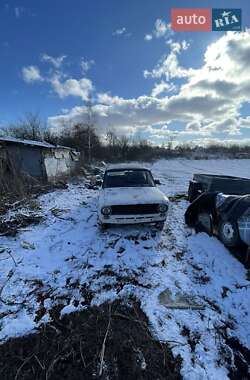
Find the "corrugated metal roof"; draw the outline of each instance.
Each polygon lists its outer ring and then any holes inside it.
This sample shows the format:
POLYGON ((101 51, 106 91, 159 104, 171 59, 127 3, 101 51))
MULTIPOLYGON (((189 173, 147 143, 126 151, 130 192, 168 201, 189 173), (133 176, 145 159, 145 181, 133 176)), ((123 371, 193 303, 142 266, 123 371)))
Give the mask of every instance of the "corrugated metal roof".
POLYGON ((57 145, 57 146, 46 142, 44 141, 38 141, 32 140, 20 139, 13 137, 0 137, 0 144, 1 142, 1 141, 9 143, 23 144, 25 145, 36 146, 46 148, 51 148, 57 149, 57 148, 61 149, 65 149, 75 151, 75 149, 68 147, 57 145))
POLYGON ((20 139, 13 137, 0 137, 0 143, 1 141, 5 142, 21 144, 34 146, 38 146, 46 148, 54 148, 57 147, 53 145, 43 141, 38 141, 30 140, 20 139))

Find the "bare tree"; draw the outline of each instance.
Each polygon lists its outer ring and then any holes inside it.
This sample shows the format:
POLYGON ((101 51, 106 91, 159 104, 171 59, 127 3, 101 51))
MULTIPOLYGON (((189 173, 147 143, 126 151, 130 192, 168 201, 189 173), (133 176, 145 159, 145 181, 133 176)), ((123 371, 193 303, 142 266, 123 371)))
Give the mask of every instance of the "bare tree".
POLYGON ((44 132, 43 135, 43 140, 49 143, 54 145, 58 145, 60 141, 60 139, 58 135, 59 134, 57 134, 50 130, 52 129, 47 128, 44 132))
POLYGON ((41 119, 38 113, 33 113, 31 112, 26 114, 24 118, 15 123, 9 125, 6 130, 6 134, 7 134, 14 137, 24 139, 29 139, 39 141, 43 139, 43 135, 45 128, 45 126, 41 120, 41 119))
POLYGON ((129 147, 129 139, 126 135, 122 135, 119 139, 119 145, 121 153, 121 155, 123 158, 127 158, 127 154, 129 147))
POLYGON ((93 110, 93 107, 91 99, 88 101, 87 108, 87 120, 86 124, 87 128, 88 144, 88 160, 90 164, 92 160, 92 135, 94 131, 95 117, 93 110))
POLYGON ((112 130, 108 130, 106 135, 106 139, 108 147, 112 148, 116 145, 117 141, 117 137, 113 131, 112 130))

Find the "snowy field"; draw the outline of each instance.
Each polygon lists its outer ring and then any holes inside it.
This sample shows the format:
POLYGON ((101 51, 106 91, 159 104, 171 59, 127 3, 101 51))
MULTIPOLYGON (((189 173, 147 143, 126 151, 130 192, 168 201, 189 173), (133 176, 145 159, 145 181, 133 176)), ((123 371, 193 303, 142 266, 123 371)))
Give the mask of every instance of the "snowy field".
MULTIPOLYGON (((141 301, 142 308, 149 319, 152 332, 159 340, 167 342, 175 356, 180 355, 183 359, 181 372, 184 379, 227 379, 234 360, 231 344, 233 338, 237 338, 241 345, 250 349, 250 291, 245 268, 215 237, 210 237, 203 233, 195 235, 184 224, 183 216, 188 204, 185 200, 172 201, 168 219, 163 232, 158 232, 147 226, 115 227, 102 233, 97 226, 97 209, 98 191, 88 190, 84 185, 84 181, 69 185, 68 189, 55 191, 42 196, 38 199, 40 207, 35 211, 46 219, 36 226, 30 226, 19 232, 16 237, 0 237, 0 340, 4 341, 9 337, 22 335, 32 331, 40 324, 49 320, 49 310, 56 304, 65 304, 62 314, 85 308, 88 304, 87 295, 92 294, 91 304, 100 304, 107 300, 134 296, 141 301), (181 299, 192 300, 193 305, 200 305, 189 309, 171 308, 166 306, 166 299, 173 303, 181 299)), ((162 191, 169 196, 186 192, 193 173, 202 172, 250 177, 250 160, 214 160, 204 161, 182 160, 162 160, 146 166, 151 168, 155 178, 160 179, 162 191)), ((27 214, 35 210, 23 209, 18 211, 27 214)))

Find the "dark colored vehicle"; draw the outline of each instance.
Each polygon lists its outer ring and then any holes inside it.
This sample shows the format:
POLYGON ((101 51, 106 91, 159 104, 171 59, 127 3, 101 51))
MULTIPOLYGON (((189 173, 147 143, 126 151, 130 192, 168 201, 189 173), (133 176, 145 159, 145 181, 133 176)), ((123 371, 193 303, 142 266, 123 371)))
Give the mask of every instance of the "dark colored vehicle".
POLYGON ((193 179, 189 182, 188 197, 188 201, 192 202, 201 194, 204 192, 220 192, 226 194, 237 195, 241 195, 250 194, 250 179, 238 177, 218 175, 202 174, 194 174, 193 179))
POLYGON ((249 267, 250 259, 250 194, 241 196, 237 195, 226 195, 222 193, 214 192, 207 192, 209 193, 204 193, 194 200, 187 209, 185 215, 185 221, 187 225, 194 228, 198 232, 205 232, 211 235, 217 235, 227 248, 242 248, 243 260, 249 267))

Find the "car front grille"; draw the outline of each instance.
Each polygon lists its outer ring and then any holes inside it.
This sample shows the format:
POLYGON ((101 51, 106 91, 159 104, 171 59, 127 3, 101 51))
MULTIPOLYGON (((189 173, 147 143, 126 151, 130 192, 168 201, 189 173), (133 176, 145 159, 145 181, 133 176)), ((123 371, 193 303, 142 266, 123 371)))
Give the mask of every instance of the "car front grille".
POLYGON ((157 209, 158 204, 137 204, 135 205, 118 205, 112 206, 112 215, 139 215, 144 214, 142 215, 149 214, 155 214, 160 212, 157 209))

